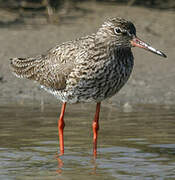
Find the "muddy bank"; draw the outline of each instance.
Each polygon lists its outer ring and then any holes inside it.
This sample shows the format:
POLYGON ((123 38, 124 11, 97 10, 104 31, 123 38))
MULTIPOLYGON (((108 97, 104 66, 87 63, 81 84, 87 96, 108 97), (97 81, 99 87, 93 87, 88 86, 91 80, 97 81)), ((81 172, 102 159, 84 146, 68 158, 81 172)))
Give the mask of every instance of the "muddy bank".
POLYGON ((128 102, 132 104, 144 103, 159 104, 175 104, 175 60, 174 62, 175 53, 174 49, 175 45, 175 38, 174 34, 175 30, 175 13, 171 11, 163 11, 152 9, 147 9, 135 7, 117 6, 104 4, 88 3, 84 3, 80 6, 88 11, 82 16, 77 16, 76 18, 70 17, 67 18, 58 25, 53 25, 43 24, 33 26, 31 22, 27 25, 9 26, 4 26, 0 28, 0 100, 15 101, 38 101, 54 103, 58 101, 54 97, 43 90, 34 82, 27 80, 18 79, 12 75, 9 69, 9 58, 14 57, 20 57, 40 54, 57 44, 94 32, 107 17, 114 17, 118 16, 127 18, 133 21, 137 29, 137 35, 146 41, 167 54, 169 58, 165 59, 148 52, 135 48, 133 50, 135 58, 135 68, 129 81, 119 93, 108 101, 117 104, 124 104, 128 102))

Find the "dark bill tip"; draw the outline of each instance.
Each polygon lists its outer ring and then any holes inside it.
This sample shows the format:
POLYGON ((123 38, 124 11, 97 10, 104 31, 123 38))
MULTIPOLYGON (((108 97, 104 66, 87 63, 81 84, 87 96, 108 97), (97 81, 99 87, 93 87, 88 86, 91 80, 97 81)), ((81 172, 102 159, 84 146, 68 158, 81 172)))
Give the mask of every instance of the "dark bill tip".
POLYGON ((165 58, 167 58, 167 54, 166 56, 163 52, 160 51, 161 54, 160 55, 165 58))

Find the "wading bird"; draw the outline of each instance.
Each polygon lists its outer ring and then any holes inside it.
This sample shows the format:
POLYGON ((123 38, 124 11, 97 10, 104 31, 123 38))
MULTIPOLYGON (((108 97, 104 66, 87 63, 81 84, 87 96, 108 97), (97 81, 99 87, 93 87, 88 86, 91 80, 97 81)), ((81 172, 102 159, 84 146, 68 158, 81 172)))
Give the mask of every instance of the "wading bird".
POLYGON ((64 114, 67 103, 90 102, 96 102, 96 111, 92 126, 93 128, 93 153, 96 158, 97 151, 97 138, 99 126, 99 120, 100 106, 102 101, 113 96, 124 86, 131 74, 133 67, 134 60, 131 48, 134 47, 138 47, 152 52, 163 57, 167 56, 160 51, 155 49, 140 39, 136 35, 136 29, 132 22, 126 20, 121 18, 112 18, 104 22, 97 32, 88 36, 82 37, 73 41, 66 42, 51 49, 44 54, 38 56, 23 58, 11 58, 11 68, 13 72, 17 77, 30 79, 37 82, 48 92, 56 96, 63 103, 59 120, 58 121, 59 138, 60 146, 60 155, 64 154, 64 149, 63 130, 65 125, 64 120, 64 114))

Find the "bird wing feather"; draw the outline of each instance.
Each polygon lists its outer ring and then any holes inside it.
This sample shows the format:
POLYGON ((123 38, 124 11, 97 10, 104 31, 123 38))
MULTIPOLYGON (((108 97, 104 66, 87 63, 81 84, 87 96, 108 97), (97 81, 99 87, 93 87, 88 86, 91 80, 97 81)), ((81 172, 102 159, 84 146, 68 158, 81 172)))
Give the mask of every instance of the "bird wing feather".
POLYGON ((46 54, 33 57, 23 58, 12 58, 11 61, 11 68, 13 72, 17 77, 31 79, 36 81, 40 83, 40 85, 44 86, 47 88, 51 88, 55 90, 61 90, 65 88, 66 86, 66 78, 70 73, 74 67, 75 65, 76 48, 75 44, 72 43, 74 42, 68 42, 61 45, 56 46, 56 47, 49 50, 46 54))

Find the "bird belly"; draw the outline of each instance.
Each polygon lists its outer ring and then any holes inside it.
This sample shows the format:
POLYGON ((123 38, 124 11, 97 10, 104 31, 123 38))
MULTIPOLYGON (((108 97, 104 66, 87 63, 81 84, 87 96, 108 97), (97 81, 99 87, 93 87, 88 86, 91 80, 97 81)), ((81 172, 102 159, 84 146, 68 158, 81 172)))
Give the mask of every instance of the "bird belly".
POLYGON ((61 93, 59 93, 59 100, 61 96, 65 95, 64 96, 65 101, 70 103, 83 102, 100 102, 105 99, 108 98, 112 97, 114 95, 122 88, 129 78, 132 71, 133 66, 129 64, 129 66, 127 63, 127 67, 124 65, 122 63, 120 67, 118 64, 113 64, 115 65, 109 67, 103 68, 101 72, 94 74, 87 79, 80 79, 80 80, 76 86, 72 87, 68 90, 66 90, 61 93))
POLYGON ((110 78, 105 76, 102 76, 100 81, 99 77, 95 82, 96 83, 92 83, 92 86, 85 86, 85 88, 82 88, 78 89, 77 98, 78 96, 78 101, 87 102, 91 101, 100 102, 105 99, 108 98, 109 98, 116 94, 124 85, 127 81, 130 75, 131 74, 124 74, 119 76, 115 75, 111 76, 110 78))
POLYGON ((89 80, 80 80, 80 82, 74 87, 69 88, 69 89, 62 90, 56 91, 58 90, 49 89, 44 87, 45 90, 50 93, 57 97, 57 99, 61 100, 63 102, 73 103, 84 102, 100 102, 105 99, 108 98, 112 97, 114 95, 122 88, 129 78, 132 69, 129 69, 131 70, 124 73, 124 72, 120 74, 114 71, 112 71, 108 74, 103 74, 103 76, 98 76, 97 78, 89 80))

